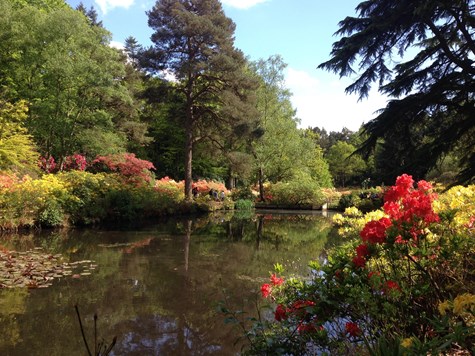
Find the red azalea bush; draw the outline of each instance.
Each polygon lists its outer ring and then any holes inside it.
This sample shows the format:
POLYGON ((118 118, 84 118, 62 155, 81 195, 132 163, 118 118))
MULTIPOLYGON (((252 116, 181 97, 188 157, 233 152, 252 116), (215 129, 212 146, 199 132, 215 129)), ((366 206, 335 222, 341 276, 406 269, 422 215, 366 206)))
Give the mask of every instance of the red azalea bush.
POLYGON ((92 163, 92 171, 117 172, 129 183, 138 184, 153 182, 154 176, 151 170, 155 170, 154 166, 151 162, 137 158, 134 153, 122 153, 118 154, 114 154, 103 156, 97 156, 92 163))
MULTIPOLYGON (((308 281, 293 278, 284 281, 274 275, 261 289, 262 296, 274 306, 273 320, 263 319, 254 323, 246 335, 250 342, 247 354, 420 354, 449 354, 453 352, 469 355, 475 346, 475 271, 475 231, 470 222, 475 220, 472 216, 459 219, 458 211, 450 207, 465 205, 454 200, 461 195, 453 194, 453 200, 434 209, 438 198, 429 183, 424 181, 414 182, 411 176, 403 175, 397 178, 395 185, 387 190, 384 197, 384 217, 367 221, 352 241, 330 252, 323 266, 314 261, 311 266, 314 270, 313 278, 308 281)), ((474 204, 473 196, 466 200, 474 204)), ((469 210, 475 212, 473 205, 469 210)))

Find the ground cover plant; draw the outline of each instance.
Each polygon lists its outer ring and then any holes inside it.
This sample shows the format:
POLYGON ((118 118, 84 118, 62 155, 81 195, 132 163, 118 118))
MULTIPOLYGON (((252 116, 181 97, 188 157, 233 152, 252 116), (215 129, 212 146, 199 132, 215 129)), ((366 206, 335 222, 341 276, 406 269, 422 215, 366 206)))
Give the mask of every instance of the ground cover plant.
POLYGON ((313 272, 311 279, 285 278, 279 268, 261 288, 262 296, 270 309, 270 317, 263 313, 249 325, 241 315, 230 313, 230 317, 245 327, 249 354, 365 354, 372 355, 473 354, 475 347, 475 226, 475 187, 455 187, 437 197, 428 181, 415 182, 410 175, 403 175, 397 178, 396 184, 385 191, 383 209, 364 215, 355 208, 350 208, 347 215, 336 216, 336 221, 350 241, 330 252, 323 263, 314 262, 310 264, 313 272))

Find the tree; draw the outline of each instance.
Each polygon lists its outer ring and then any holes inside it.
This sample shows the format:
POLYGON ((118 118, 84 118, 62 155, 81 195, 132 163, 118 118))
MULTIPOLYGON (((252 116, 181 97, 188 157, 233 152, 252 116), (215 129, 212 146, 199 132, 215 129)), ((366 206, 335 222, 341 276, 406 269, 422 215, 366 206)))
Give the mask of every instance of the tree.
POLYGON ((261 83, 257 91, 257 109, 259 113, 259 124, 263 134, 252 143, 252 152, 255 159, 256 173, 261 200, 265 200, 263 185, 265 181, 270 181, 275 183, 279 181, 288 181, 298 177, 306 176, 311 180, 328 187, 329 180, 320 181, 315 179, 324 177, 323 172, 316 172, 316 169, 323 169, 327 168, 324 163, 318 161, 318 156, 321 152, 316 149, 315 139, 297 128, 298 119, 296 117, 296 112, 290 101, 291 94, 285 86, 284 73, 286 66, 281 56, 270 56, 267 60, 260 60, 254 63, 254 70, 261 83))
MULTIPOLYGON (((425 152, 426 167, 435 166, 438 160, 462 142, 464 147, 460 157, 463 167, 458 178, 460 182, 473 182, 475 175, 475 111, 474 98, 475 72, 474 57, 475 53, 474 22, 475 1, 471 0, 405 0, 401 1, 381 0, 362 1, 356 8, 359 17, 348 17, 340 22, 337 34, 344 37, 333 44, 330 60, 318 66, 346 77, 354 73, 353 65, 358 64, 360 72, 356 80, 346 88, 346 93, 359 93, 360 99, 368 96, 371 87, 375 82, 379 84, 379 91, 392 99, 376 118, 363 126, 368 136, 360 151, 367 153, 374 149, 381 140, 400 140, 401 145, 414 148, 413 153, 425 152), (414 131, 425 138, 416 137, 414 131), (417 145, 410 144, 414 138, 417 145)), ((407 150, 410 161, 415 156, 407 150)), ((428 172, 427 168, 418 175, 428 172)), ((410 168, 404 165, 400 169, 410 168)))
POLYGON ((0 170, 31 168, 36 166, 38 159, 38 154, 32 138, 27 133, 24 123, 27 118, 27 113, 28 109, 26 103, 23 101, 13 104, 0 99, 0 170))
POLYGON ((104 28, 94 25, 81 13, 66 6, 46 11, 34 6, 12 7, 7 0, 0 0, 0 8, 4 16, 0 24, 2 39, 0 43, 0 86, 4 87, 10 101, 27 100, 29 107, 29 118, 27 126, 43 155, 48 156, 52 155, 61 162, 64 157, 75 152, 82 152, 91 156, 116 152, 125 150, 128 135, 127 128, 121 123, 137 114, 132 110, 128 110, 133 100, 127 87, 123 86, 124 66, 120 53, 109 46, 110 34, 104 28))
POLYGON ((353 177, 357 176, 366 169, 365 163, 361 157, 357 155, 353 155, 356 149, 353 145, 343 141, 339 141, 330 148, 326 156, 329 166, 330 171, 336 183, 340 186, 344 187, 347 182, 353 177))
POLYGON ((172 74, 176 80, 172 88, 183 97, 184 114, 183 123, 185 131, 185 199, 192 200, 192 170, 193 146, 200 140, 208 139, 232 128, 252 118, 252 106, 247 103, 253 84, 244 70, 246 62, 242 53, 233 47, 235 24, 224 14, 221 4, 218 0, 158 0, 152 10, 148 12, 148 24, 155 31, 150 38, 154 45, 144 52, 147 70, 165 74, 172 74))

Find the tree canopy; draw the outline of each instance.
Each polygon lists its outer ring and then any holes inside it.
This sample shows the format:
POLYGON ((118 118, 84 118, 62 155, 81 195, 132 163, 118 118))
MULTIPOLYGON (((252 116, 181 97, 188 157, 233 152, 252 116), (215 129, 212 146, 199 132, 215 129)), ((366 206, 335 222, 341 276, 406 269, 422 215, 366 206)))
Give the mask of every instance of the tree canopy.
POLYGON ((461 171, 458 177, 459 182, 473 182, 475 175, 475 119, 474 92, 475 56, 474 22, 475 0, 403 0, 399 1, 385 0, 367 0, 357 6, 358 17, 348 17, 339 23, 340 28, 336 34, 343 37, 333 44, 330 60, 319 65, 319 68, 330 70, 342 76, 348 76, 358 72, 358 78, 345 90, 349 93, 359 93, 360 99, 368 96, 371 86, 377 84, 381 93, 392 98, 375 119, 365 124, 364 129, 368 136, 359 152, 368 153, 382 141, 401 140, 399 159, 395 164, 394 175, 413 169, 418 161, 424 160, 425 168, 418 171, 416 176, 422 176, 446 154, 456 151, 462 164, 461 171))
POLYGON ((9 101, 26 100, 29 110, 26 125, 38 146, 40 153, 48 157, 52 155, 61 161, 66 156, 76 152, 81 152, 90 156, 125 151, 128 142, 135 139, 127 133, 132 130, 130 123, 137 115, 132 108, 132 99, 130 91, 123 83, 122 79, 126 77, 123 59, 118 51, 109 46, 110 34, 107 30, 91 22, 82 12, 74 10, 67 6, 52 6, 59 1, 46 1, 45 4, 53 4, 45 11, 34 2, 21 6, 14 6, 6 0, 0 0, 0 6, 3 16, 0 26, 0 87, 9 101))
POLYGON ((242 126, 252 118, 253 105, 249 104, 250 90, 255 86, 245 71, 246 62, 242 53, 234 47, 234 35, 235 25, 224 13, 221 4, 218 0, 159 0, 148 14, 148 24, 155 31, 150 38, 154 45, 144 52, 144 62, 148 71, 172 74, 176 80, 172 88, 183 96, 184 115, 182 124, 185 129, 185 195, 188 200, 192 198, 192 159, 193 145, 204 139, 218 140, 227 132, 242 126))

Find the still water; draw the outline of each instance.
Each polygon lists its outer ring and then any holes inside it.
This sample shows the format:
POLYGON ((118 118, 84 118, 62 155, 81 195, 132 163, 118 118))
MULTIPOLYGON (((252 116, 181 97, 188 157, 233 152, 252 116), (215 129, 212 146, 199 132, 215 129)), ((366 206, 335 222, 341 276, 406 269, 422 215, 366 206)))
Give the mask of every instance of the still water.
POLYGON ((265 304, 259 295, 259 286, 267 280, 275 262, 283 265, 287 275, 308 276, 307 261, 324 258, 324 250, 332 243, 330 219, 319 214, 295 214, 270 212, 252 215, 215 214, 191 219, 169 220, 137 229, 94 229, 58 231, 0 237, 0 245, 10 249, 25 251, 38 247, 51 254, 61 254, 66 262, 89 261, 96 268, 87 273, 55 279, 50 287, 42 289, 0 289, 0 355, 87 355, 74 306, 79 306, 87 339, 94 353, 94 313, 98 314, 97 327, 97 342, 103 340, 109 344, 116 335, 118 341, 110 355, 237 355, 244 343, 238 340, 241 333, 235 326, 224 323, 225 317, 218 312, 218 305, 226 299, 229 309, 245 311, 250 316, 256 316, 256 304, 265 304))

